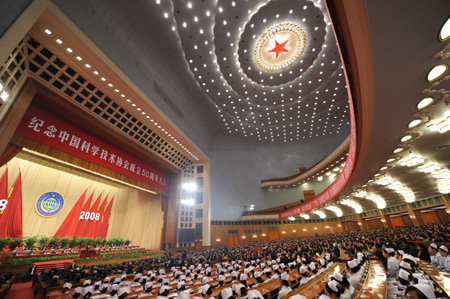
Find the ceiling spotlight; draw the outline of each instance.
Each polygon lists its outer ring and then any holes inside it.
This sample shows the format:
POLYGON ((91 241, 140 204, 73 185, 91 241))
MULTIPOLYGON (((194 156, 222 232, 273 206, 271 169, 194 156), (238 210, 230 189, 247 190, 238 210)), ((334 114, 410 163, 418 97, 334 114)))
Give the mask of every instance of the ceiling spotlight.
POLYGON ((413 128, 419 126, 422 122, 422 120, 420 119, 416 119, 412 121, 408 124, 408 128, 413 128))
POLYGON ((439 32, 439 39, 441 42, 445 41, 450 38, 450 17, 449 17, 441 28, 441 30, 439 32))
POLYGON ((403 151, 405 149, 403 148, 399 148, 401 147, 397 148, 392 152, 395 153, 399 153, 403 151))
POLYGON ((412 136, 410 135, 406 135, 399 140, 402 142, 406 142, 412 139, 412 136))
POLYGON ((438 79, 444 75, 447 71, 448 69, 448 65, 446 64, 441 64, 433 67, 428 73, 426 77, 427 82, 432 82, 438 79))
POLYGON ((429 106, 434 102, 434 98, 432 97, 425 97, 427 98, 423 98, 416 106, 417 109, 420 110, 421 110, 429 106))
POLYGON ((291 221, 295 221, 295 217, 289 217, 287 218, 291 221))

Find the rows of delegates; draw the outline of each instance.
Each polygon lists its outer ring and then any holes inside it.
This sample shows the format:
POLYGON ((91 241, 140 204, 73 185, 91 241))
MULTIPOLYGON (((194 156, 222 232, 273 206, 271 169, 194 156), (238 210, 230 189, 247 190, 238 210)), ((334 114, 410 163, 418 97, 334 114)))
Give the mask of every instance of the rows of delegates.
POLYGON ((293 291, 290 282, 294 276, 299 278, 298 288, 305 285, 340 260, 341 252, 351 257, 345 264, 345 270, 341 273, 334 273, 319 299, 351 298, 361 281, 367 265, 368 254, 377 256, 387 269, 388 298, 436 298, 434 284, 419 272, 418 260, 428 261, 443 271, 450 273, 450 260, 447 246, 438 246, 434 243, 450 242, 450 227, 448 223, 415 227, 401 227, 358 232, 342 233, 258 243, 244 246, 225 247, 191 252, 181 252, 156 259, 150 259, 114 265, 107 265, 78 268, 74 266, 64 270, 55 269, 49 272, 43 272, 36 276, 34 284, 37 292, 58 286, 62 289, 61 293, 71 293, 73 298, 125 298, 133 292, 139 292, 139 299, 156 295, 158 299, 166 299, 171 298, 188 299, 192 296, 215 299, 212 295, 216 288, 220 288, 218 299, 263 299, 262 295, 256 288, 261 285, 276 280, 280 283, 277 299, 286 298, 298 299, 307 298, 301 295, 290 295, 293 291), (427 246, 413 241, 427 241, 434 242, 427 246), (253 250, 257 245, 261 250, 253 250), (133 279, 127 280, 130 274, 133 279))

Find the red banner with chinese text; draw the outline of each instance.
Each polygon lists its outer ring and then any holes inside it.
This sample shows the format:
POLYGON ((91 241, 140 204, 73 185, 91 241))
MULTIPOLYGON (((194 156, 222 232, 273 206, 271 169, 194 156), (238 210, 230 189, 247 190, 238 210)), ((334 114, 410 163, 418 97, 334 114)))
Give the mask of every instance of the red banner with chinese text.
POLYGON ((105 143, 75 126, 67 121, 36 106, 30 106, 23 118, 16 131, 17 134, 82 159, 122 174, 140 181, 157 188, 168 191, 169 183, 168 177, 164 172, 105 143))

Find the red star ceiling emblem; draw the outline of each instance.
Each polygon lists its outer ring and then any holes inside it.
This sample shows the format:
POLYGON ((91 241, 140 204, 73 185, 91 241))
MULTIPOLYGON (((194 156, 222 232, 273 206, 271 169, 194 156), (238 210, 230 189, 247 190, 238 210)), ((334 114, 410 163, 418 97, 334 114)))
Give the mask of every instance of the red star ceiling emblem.
POLYGON ((285 46, 288 41, 287 39, 286 41, 280 44, 276 41, 275 42, 275 47, 271 50, 268 52, 274 52, 276 53, 276 57, 277 59, 281 52, 288 52, 285 46))

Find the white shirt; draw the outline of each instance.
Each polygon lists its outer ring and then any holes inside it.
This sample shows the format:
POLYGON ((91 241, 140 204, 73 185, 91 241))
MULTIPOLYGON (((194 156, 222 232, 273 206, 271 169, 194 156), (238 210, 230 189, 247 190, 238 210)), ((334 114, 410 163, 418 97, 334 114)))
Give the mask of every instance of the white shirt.
POLYGON ((309 277, 303 277, 300 279, 299 286, 301 286, 307 283, 310 279, 309 277))
POLYGON ((290 287, 283 285, 280 290, 278 294, 278 295, 277 299, 279 299, 283 298, 288 294, 293 291, 292 290, 290 287))
POLYGON ((394 279, 398 276, 399 270, 399 264, 398 260, 394 257, 393 258, 392 256, 387 259, 387 278, 394 278, 394 279))

